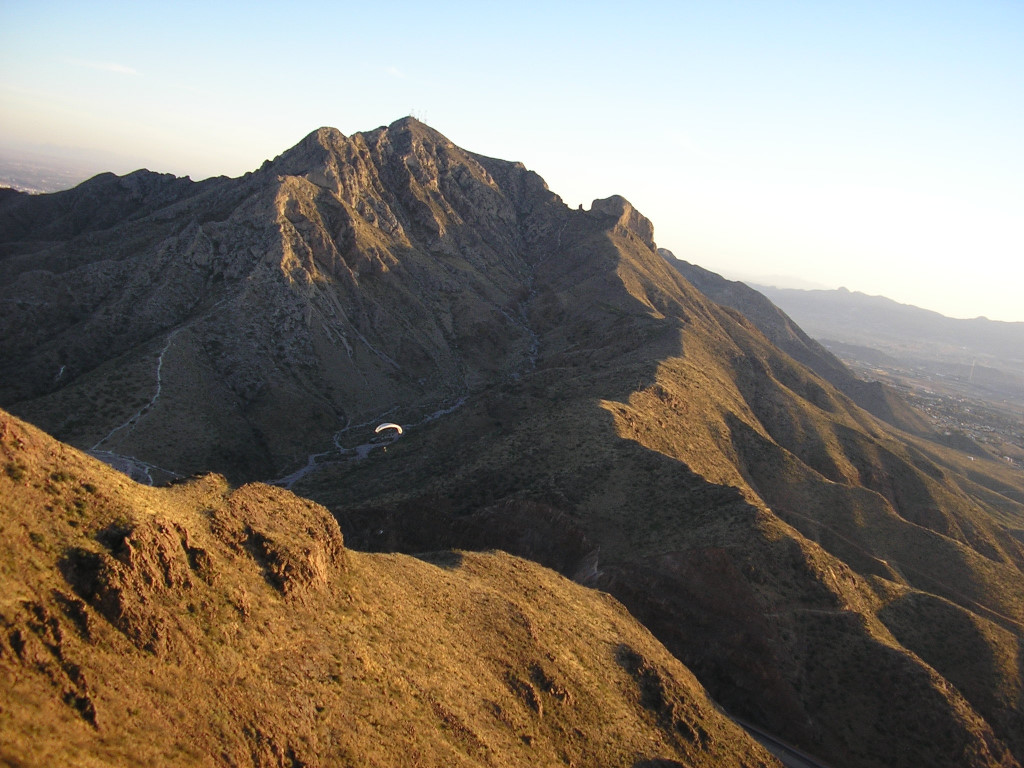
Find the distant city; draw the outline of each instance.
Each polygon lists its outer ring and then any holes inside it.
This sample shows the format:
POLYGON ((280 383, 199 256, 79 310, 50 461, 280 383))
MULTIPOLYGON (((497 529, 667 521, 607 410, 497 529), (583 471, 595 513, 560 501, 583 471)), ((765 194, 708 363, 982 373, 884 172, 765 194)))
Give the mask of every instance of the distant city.
POLYGON ((90 163, 36 151, 0 147, 0 188, 10 188, 34 194, 54 192, 70 188, 104 170, 102 163, 90 163))
MULTIPOLYGON (((936 429, 958 448, 979 453, 986 452, 1004 460, 1015 467, 1024 468, 1024 404, 1019 382, 1011 380, 1000 388, 989 383, 971 366, 964 366, 962 370, 939 371, 934 362, 921 361, 911 364, 891 359, 864 359, 863 348, 826 341, 825 345, 863 379, 883 381, 902 393, 905 398, 930 418, 936 429)), ((991 379, 992 369, 984 369, 991 379)))

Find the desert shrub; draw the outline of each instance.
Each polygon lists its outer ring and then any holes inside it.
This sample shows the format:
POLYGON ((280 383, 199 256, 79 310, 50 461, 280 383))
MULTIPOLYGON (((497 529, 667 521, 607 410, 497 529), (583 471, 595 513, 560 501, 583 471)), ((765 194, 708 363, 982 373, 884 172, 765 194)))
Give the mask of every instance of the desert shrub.
POLYGON ((24 477, 25 469, 22 465, 14 461, 10 461, 5 464, 4 471, 13 481, 19 481, 24 477))

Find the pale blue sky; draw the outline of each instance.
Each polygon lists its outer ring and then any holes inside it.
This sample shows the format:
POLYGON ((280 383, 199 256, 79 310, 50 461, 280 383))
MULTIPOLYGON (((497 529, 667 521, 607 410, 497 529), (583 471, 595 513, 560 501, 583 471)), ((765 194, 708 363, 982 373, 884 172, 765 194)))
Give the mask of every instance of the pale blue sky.
POLYGON ((479 3, 119 3, 0 0, 0 147, 33 144, 76 148, 99 169, 126 172, 141 167, 199 178, 250 171, 324 124, 353 134, 413 113, 470 151, 524 162, 571 206, 620 193, 654 221, 656 241, 679 256, 732 277, 791 275, 827 287, 846 286, 958 316, 1024 320, 1024 1, 954 2, 520 2, 500 7, 479 3))

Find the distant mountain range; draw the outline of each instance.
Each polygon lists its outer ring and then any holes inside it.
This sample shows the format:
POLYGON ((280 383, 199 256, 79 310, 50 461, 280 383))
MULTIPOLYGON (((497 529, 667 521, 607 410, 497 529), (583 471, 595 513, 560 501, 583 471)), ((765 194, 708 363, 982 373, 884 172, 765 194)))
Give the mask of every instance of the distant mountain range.
POLYGON ((968 364, 978 360, 991 367, 1024 374, 1024 322, 999 322, 980 317, 973 319, 953 319, 929 310, 898 303, 890 299, 847 290, 800 290, 751 285, 780 307, 813 337, 872 347, 891 353, 931 357, 935 359, 968 364))
MULTIPOLYGON (((122 735, 145 731, 151 709, 134 707, 135 688, 110 684, 116 658, 155 653, 108 632, 128 626, 223 678, 261 674, 247 665, 255 638, 202 581, 202 551, 266 582, 287 600, 287 579, 331 577, 331 533, 318 507, 256 485, 232 492, 222 479, 183 480, 196 473, 222 472, 230 485, 270 480, 324 506, 337 521, 347 549, 421 555, 423 560, 358 558, 382 589, 423 578, 424 594, 380 609, 358 581, 359 599, 309 597, 310 610, 351 629, 352 658, 290 666, 306 653, 306 631, 270 607, 256 617, 292 676, 302 684, 339 674, 350 697, 362 686, 399 685, 377 651, 480 606, 469 627, 503 616, 495 642, 519 661, 473 650, 465 665, 487 679, 470 693, 470 712, 423 682, 444 651, 413 667, 394 712, 374 704, 342 714, 326 688, 310 687, 303 720, 262 719, 235 706, 225 720, 198 718, 162 693, 158 704, 170 731, 189 732, 198 755, 220 761, 224 733, 258 765, 326 762, 331 742, 347 734, 381 732, 408 710, 446 732, 423 751, 422 765, 509 765, 522 754, 505 739, 544 746, 541 762, 645 766, 753 764, 769 760, 746 744, 727 755, 721 741, 733 738, 720 719, 698 723, 668 661, 644 650, 634 659, 613 636, 596 652, 640 683, 608 698, 665 748, 641 750, 609 720, 555 717, 529 726, 505 688, 541 716, 596 663, 542 628, 523 606, 543 603, 555 625, 588 634, 599 617, 589 600, 514 561, 458 553, 498 548, 611 594, 656 636, 720 706, 837 767, 1018 766, 1024 761, 1024 476, 1008 464, 939 441, 930 422, 884 385, 864 383, 761 294, 657 252, 653 224, 620 196, 594 201, 589 211, 570 209, 523 165, 469 153, 413 118, 348 137, 322 128, 257 171, 198 183, 146 171, 100 175, 64 193, 0 193, 0 407, 149 484, 177 480, 168 490, 131 484, 12 421, 4 428, 7 592, 29 601, 1 608, 10 637, 37 637, 56 666, 50 676, 19 650, 28 640, 0 645, 0 672, 21 683, 26 703, 4 704, 5 737, 31 748, 36 713, 58 713, 79 728, 48 735, 53 752, 106 760, 85 692, 102 689, 122 735), (92 627, 110 640, 101 666, 75 661, 102 651, 74 643, 67 666, 53 637, 92 627), (196 587, 162 589, 167 569, 188 563, 196 587), (380 438, 381 421, 404 425, 404 435, 380 438), (276 513, 261 511, 261 498, 291 522, 273 528, 276 513), (581 747, 597 740, 613 743, 601 756, 581 747)), ((352 762, 382 759, 379 744, 352 762)))

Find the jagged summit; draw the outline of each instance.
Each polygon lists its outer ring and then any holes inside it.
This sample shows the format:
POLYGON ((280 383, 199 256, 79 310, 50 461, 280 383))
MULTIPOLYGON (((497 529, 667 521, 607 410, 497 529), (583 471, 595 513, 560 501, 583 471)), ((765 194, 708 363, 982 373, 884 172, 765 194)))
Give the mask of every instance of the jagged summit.
POLYGON ((323 161, 330 152, 337 151, 338 146, 346 141, 345 135, 335 128, 324 126, 310 133, 294 146, 283 153, 268 163, 267 168, 272 168, 279 173, 290 173, 301 174, 304 168, 303 162, 309 163, 310 167, 323 161))
MULTIPOLYGON (((482 159, 463 152, 415 120, 403 120, 390 127, 348 137, 332 129, 317 130, 252 177, 167 188, 160 212, 128 188, 124 197, 108 196, 112 210, 127 211, 128 234, 108 232, 113 248, 76 252, 72 274, 67 271, 69 243, 34 242, 29 232, 74 236, 84 231, 49 207, 23 200, 0 211, 5 231, 33 241, 31 261, 15 254, 2 265, 16 283, 28 266, 50 265, 80 298, 39 325, 34 311, 12 314, 5 355, 18 363, 0 385, 5 403, 34 398, 59 388, 67 397, 84 376, 100 376, 96 354, 120 354, 160 334, 154 350, 188 348, 200 392, 225 394, 229 413, 207 414, 216 423, 247 410, 246 427, 231 417, 226 461, 184 449, 170 465, 179 473, 209 467, 233 473, 244 464, 264 477, 289 467, 306 451, 299 443, 328 438, 340 426, 400 401, 427 414, 443 401, 454 401, 494 370, 521 368, 533 342, 516 308, 520 291, 529 291, 530 254, 526 253, 523 206, 535 206, 530 220, 548 236, 565 207, 524 169, 496 161, 488 163, 503 182, 501 189, 482 159), (255 404, 267 391, 281 389, 298 410, 295 440, 283 455, 277 406, 255 404), (255 439, 255 412, 274 423, 275 440, 255 439), (271 328, 249 311, 254 300, 279 321, 271 328), (121 298, 103 288, 113 273, 129 287, 121 298), (208 329, 197 335, 182 331, 197 323, 208 329), (316 376, 297 375, 304 365, 316 376), (272 337, 287 334, 287 344, 272 337)), ((101 416, 94 425, 55 429, 62 435, 115 450, 101 416)), ((148 418, 114 434, 113 442, 144 440, 148 418)), ((73 212, 93 198, 88 185, 66 193, 73 212)), ((40 290, 27 283, 10 287, 19 295, 40 290)))

